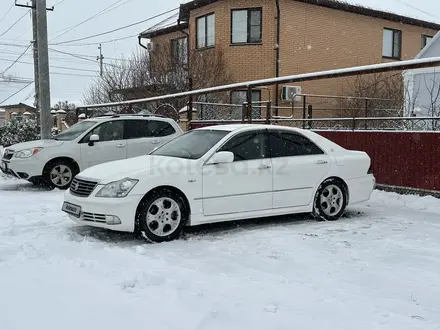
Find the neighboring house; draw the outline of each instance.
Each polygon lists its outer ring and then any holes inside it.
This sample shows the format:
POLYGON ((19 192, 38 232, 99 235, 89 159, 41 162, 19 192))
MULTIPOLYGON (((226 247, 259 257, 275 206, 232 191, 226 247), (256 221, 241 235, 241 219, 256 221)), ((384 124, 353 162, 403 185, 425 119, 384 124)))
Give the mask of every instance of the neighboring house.
MULTIPOLYGON (((375 9, 367 8, 370 4, 370 0, 350 0, 366 6, 362 7, 345 2, 329 0, 198 0, 182 4, 179 15, 175 17, 177 23, 158 26, 139 34, 139 42, 142 46, 142 39, 149 39, 150 43, 145 47, 149 49, 152 61, 168 56, 168 62, 189 65, 190 74, 197 63, 191 63, 191 52, 211 52, 218 50, 222 52, 231 83, 296 74, 378 63, 410 59, 414 58, 425 44, 440 30, 440 24, 421 19, 401 10, 394 13, 386 12, 382 7, 375 9), (163 54, 163 49, 170 49, 163 54)), ((349 95, 351 78, 332 79, 299 83, 302 93, 328 95, 349 95)), ((253 93, 253 100, 272 100, 274 104, 288 106, 282 114, 289 115, 288 105, 280 102, 281 86, 272 86, 268 88, 256 89, 253 93)), ((230 92, 230 101, 234 103, 244 102, 246 98, 246 90, 230 92)), ((381 2, 393 9, 403 5, 395 0, 381 2)), ((319 99, 311 102, 323 102, 319 99)))
POLYGON ((9 121, 14 118, 18 118, 19 119, 23 117, 23 115, 27 115, 30 117, 36 118, 37 114, 37 112, 36 108, 23 103, 19 103, 19 104, 0 106, 0 120, 1 122, 2 115, 2 111, 3 109, 4 119, 6 122, 9 121))
MULTIPOLYGON (((405 116, 430 117, 440 117, 440 67, 421 68, 420 69, 408 70, 403 73, 405 84, 405 116)), ((434 57, 440 57, 440 31, 435 37, 430 39, 423 49, 415 58, 420 59, 434 57)))

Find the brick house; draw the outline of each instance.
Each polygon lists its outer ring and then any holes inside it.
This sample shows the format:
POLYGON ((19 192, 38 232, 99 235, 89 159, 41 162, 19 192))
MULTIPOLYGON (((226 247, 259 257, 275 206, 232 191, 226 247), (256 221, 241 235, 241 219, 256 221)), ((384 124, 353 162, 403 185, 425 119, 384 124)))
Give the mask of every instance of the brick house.
POLYGON ((34 119, 37 115, 37 113, 36 108, 23 103, 18 103, 20 104, 8 105, 0 106, 0 120, 9 121, 13 118, 16 117, 20 118, 25 114, 29 114, 29 117, 34 117, 34 119))
MULTIPOLYGON (((138 36, 151 41, 149 48, 153 62, 155 52, 164 47, 170 49, 166 54, 171 62, 188 64, 188 54, 195 52, 209 52, 216 49, 222 52, 231 83, 296 74, 408 59, 414 58, 426 44, 440 29, 440 24, 418 19, 332 0, 196 0, 181 5, 180 12, 175 18, 177 23, 145 31, 138 36)), ((328 95, 350 95, 350 78, 332 79, 299 83, 302 93, 328 95)), ((254 90, 253 100, 272 100, 274 104, 284 105, 279 99, 281 91, 280 86, 272 86, 268 88, 254 90)), ((230 96, 231 103, 240 103, 245 101, 246 91, 233 91, 230 96)), ((189 60, 190 73, 192 64, 189 60)))

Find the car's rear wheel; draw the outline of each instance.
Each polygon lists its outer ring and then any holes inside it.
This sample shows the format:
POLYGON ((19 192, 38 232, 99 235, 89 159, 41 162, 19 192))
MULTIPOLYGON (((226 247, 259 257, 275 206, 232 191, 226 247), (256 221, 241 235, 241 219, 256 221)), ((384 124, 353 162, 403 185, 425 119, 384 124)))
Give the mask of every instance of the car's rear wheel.
POLYGON ((138 209, 137 218, 137 228, 143 238, 151 242, 158 243, 170 241, 174 240, 178 238, 188 218, 189 214, 182 196, 172 191, 164 189, 153 193, 142 201, 138 209))
POLYGON ((345 211, 347 204, 347 192, 344 184, 339 180, 334 179, 330 179, 323 182, 318 189, 317 193, 315 197, 314 204, 313 214, 316 219, 324 221, 333 221, 337 220, 342 216, 345 211))
POLYGON ((47 165, 44 172, 44 180, 49 186, 53 188, 57 188, 63 190, 68 189, 74 177, 77 173, 76 167, 70 162, 65 161, 61 160, 59 161, 55 161, 47 165))

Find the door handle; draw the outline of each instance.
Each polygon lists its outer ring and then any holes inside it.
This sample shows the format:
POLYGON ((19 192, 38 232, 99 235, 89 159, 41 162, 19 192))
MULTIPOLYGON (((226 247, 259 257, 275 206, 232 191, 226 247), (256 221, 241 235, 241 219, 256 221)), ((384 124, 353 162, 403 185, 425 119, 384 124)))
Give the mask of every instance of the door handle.
POLYGON ((152 140, 152 144, 159 144, 160 142, 161 141, 157 139, 153 139, 155 140, 152 140))
POLYGON ((124 148, 125 146, 125 144, 119 144, 115 147, 120 148, 124 148))
POLYGON ((319 165, 326 164, 329 162, 324 160, 323 160, 319 160, 315 163, 319 165))
POLYGON ((268 165, 261 165, 261 167, 260 165, 258 169, 262 170, 266 169, 270 169, 272 167, 268 165))

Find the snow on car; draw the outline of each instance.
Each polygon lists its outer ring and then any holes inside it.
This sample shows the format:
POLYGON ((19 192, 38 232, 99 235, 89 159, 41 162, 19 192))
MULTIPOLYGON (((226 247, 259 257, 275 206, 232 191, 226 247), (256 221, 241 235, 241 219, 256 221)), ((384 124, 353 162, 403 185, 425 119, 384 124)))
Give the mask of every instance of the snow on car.
POLYGON ((179 125, 172 119, 158 116, 142 115, 113 115, 90 118, 76 124, 57 135, 53 139, 32 141, 16 144, 6 148, 0 160, 0 169, 6 174, 35 183, 43 182, 55 188, 68 189, 75 175, 86 168, 99 164, 144 155, 175 137, 183 133, 179 125))
POLYGON ((336 220, 342 216, 347 205, 368 201, 375 186, 375 179, 370 170, 371 161, 369 156, 363 152, 346 150, 327 139, 313 132, 299 129, 270 125, 239 124, 218 126, 193 130, 172 140, 145 156, 94 166, 78 174, 66 194, 62 209, 70 218, 80 224, 128 232, 140 232, 146 239, 156 242, 169 241, 178 238, 183 227, 225 221, 300 213, 312 213, 317 219, 336 220))
POLYGON ((186 228, 180 239, 168 244, 148 244, 127 234, 78 225, 68 220, 68 216, 60 210, 64 192, 57 189, 48 191, 18 179, 4 179, 0 173, 0 330, 57 330, 100 329, 113 330, 147 328, 160 330, 173 329, 183 330, 244 329, 263 330, 272 329, 369 330, 373 329, 438 330, 440 322, 440 280, 440 200, 431 197, 409 196, 374 191, 369 202, 348 207, 344 216, 338 222, 315 222, 308 216, 281 217, 191 228, 186 228))

